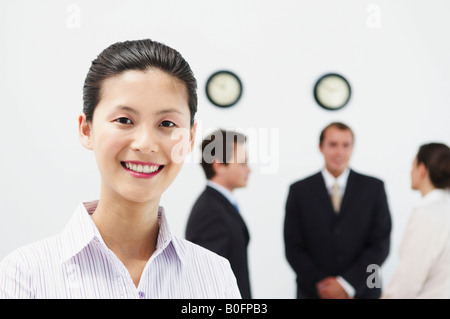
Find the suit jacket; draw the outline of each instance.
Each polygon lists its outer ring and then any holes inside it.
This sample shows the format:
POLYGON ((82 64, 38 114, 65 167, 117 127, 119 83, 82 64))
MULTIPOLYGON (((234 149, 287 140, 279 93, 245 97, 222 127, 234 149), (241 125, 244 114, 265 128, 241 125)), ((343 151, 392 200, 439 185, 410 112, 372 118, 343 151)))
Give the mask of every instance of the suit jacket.
POLYGON ((383 182, 375 178, 359 174, 350 170, 340 212, 335 213, 321 172, 291 185, 286 204, 286 212, 284 228, 285 248, 286 258, 297 275, 298 297, 317 298, 316 283, 326 277, 331 276, 341 276, 356 289, 355 298, 379 298, 381 294, 381 288, 369 288, 367 284, 368 277, 374 273, 366 268, 373 263, 381 267, 389 252, 390 243, 391 221, 386 195, 383 182))
POLYGON ((248 230, 244 221, 237 209, 218 191, 211 187, 207 186, 203 193, 200 195, 193 207, 187 224, 186 233, 186 239, 206 248, 228 259, 235 274, 242 298, 247 299, 251 299, 247 253, 247 248, 249 241, 249 235, 248 230))

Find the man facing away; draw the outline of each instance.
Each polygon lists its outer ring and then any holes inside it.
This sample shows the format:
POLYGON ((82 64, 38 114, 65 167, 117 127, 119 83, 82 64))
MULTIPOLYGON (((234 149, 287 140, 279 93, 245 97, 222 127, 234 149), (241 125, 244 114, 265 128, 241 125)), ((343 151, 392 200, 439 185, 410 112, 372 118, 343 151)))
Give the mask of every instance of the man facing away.
POLYGON ((350 169, 348 165, 353 151, 354 135, 350 127, 342 123, 336 122, 327 126, 321 133, 319 147, 325 161, 325 167, 319 172, 291 185, 286 204, 286 212, 284 228, 285 248, 286 257, 297 276, 297 298, 380 298, 381 289, 367 284, 369 265, 381 266, 389 253, 391 224, 390 214, 383 182, 378 179, 360 174, 350 169))
POLYGON ((236 278, 243 299, 251 299, 251 294, 248 266, 247 249, 249 238, 248 230, 239 210, 233 191, 237 188, 246 187, 250 169, 247 164, 247 157, 245 147, 245 136, 236 132, 221 130, 217 130, 202 141, 202 160, 201 164, 207 179, 207 186, 195 203, 189 217, 186 229, 186 239, 204 247, 228 259, 236 278))

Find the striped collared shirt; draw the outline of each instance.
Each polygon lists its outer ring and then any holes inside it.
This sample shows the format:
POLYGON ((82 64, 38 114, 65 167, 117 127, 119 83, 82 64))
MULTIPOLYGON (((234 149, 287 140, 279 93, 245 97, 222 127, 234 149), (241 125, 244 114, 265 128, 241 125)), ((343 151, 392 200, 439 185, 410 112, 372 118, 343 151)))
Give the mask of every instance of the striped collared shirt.
POLYGON ((158 213, 159 230, 156 249, 144 268, 138 287, 135 286, 127 269, 105 244, 90 215, 95 209, 98 202, 93 202, 80 204, 75 213, 62 233, 18 249, 5 258, 0 264, 0 298, 148 298, 241 298, 235 278, 228 261, 212 252, 185 240, 173 236, 169 230, 164 210, 161 206, 158 213))

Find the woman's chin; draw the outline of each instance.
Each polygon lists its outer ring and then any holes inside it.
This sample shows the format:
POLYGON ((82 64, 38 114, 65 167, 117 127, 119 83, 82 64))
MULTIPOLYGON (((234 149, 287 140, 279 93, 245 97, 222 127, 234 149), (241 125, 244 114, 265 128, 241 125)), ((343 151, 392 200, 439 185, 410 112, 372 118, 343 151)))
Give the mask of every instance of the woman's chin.
POLYGON ((123 192, 117 196, 123 197, 121 198, 131 203, 142 204, 156 201, 159 202, 161 195, 161 193, 156 194, 152 194, 152 192, 150 191, 146 191, 144 192, 123 192))

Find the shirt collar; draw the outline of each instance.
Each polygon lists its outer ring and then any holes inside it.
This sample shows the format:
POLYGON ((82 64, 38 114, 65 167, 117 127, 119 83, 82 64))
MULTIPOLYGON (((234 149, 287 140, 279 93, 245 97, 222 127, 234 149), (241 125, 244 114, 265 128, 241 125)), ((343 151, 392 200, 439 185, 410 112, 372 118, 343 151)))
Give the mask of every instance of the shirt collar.
POLYGON ((235 196, 231 191, 219 184, 210 180, 208 180, 207 183, 207 185, 215 189, 221 193, 229 202, 235 205, 237 204, 237 200, 235 196))
MULTIPOLYGON (((98 204, 98 201, 93 201, 91 202, 85 202, 80 204, 61 235, 63 240, 64 246, 63 252, 61 256, 61 261, 66 262, 75 256, 94 240, 99 242, 105 249, 108 249, 105 244, 98 229, 90 216, 95 210, 98 204)), ((158 210, 158 217, 159 229, 155 253, 159 253, 165 250, 173 241, 173 237, 170 231, 166 217, 164 208, 160 206, 158 210)), ((173 245, 177 256, 183 262, 184 253, 177 245, 173 245)))
POLYGON ((336 179, 325 167, 322 170, 322 175, 324 179, 327 190, 330 191, 336 180, 343 193, 345 189, 350 171, 351 170, 347 167, 336 179))
POLYGON ((444 197, 450 198, 450 192, 449 190, 441 189, 434 189, 421 198, 420 202, 419 202, 418 206, 421 206, 429 204, 431 202, 437 201, 446 198, 444 197))

